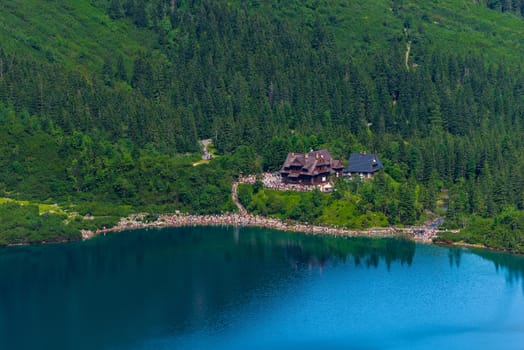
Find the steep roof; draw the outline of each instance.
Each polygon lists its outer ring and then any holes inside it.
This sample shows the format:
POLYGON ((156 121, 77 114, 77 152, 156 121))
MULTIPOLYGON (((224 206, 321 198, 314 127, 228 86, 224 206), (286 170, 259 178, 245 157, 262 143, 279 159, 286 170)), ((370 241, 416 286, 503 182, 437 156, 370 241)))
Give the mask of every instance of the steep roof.
POLYGON ((332 170, 341 170, 343 167, 339 161, 332 158, 328 150, 322 149, 324 150, 312 151, 306 154, 298 153, 289 153, 281 169, 281 173, 289 174, 290 177, 295 177, 299 174, 289 168, 301 167, 299 171, 300 175, 317 175, 320 173, 332 172, 332 170), (324 170, 319 171, 320 167, 325 167, 324 170))
POLYGON ((352 153, 349 159, 349 165, 345 172, 354 173, 373 173, 378 171, 383 168, 383 165, 376 155, 377 154, 352 153))

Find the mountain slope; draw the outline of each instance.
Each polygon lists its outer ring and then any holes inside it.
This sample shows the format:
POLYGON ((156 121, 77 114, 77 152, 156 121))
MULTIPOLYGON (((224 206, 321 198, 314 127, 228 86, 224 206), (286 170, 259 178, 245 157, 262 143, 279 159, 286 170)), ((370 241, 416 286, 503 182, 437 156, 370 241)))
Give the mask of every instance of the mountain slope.
POLYGON ((490 218, 509 208, 524 209, 524 150, 524 75, 519 58, 523 57, 524 22, 520 16, 490 10, 490 4, 450 0, 430 1, 323 1, 103 0, 53 1, 5 0, 0 5, 0 120, 9 125, 2 133, 0 160, 0 190, 10 197, 58 198, 62 201, 104 201, 141 208, 151 205, 205 212, 230 209, 228 187, 234 173, 278 169, 286 152, 328 147, 335 157, 345 159, 352 151, 378 151, 389 177, 375 189, 354 189, 363 200, 358 210, 381 211, 392 223, 399 221, 399 198, 409 198, 408 208, 436 210, 437 192, 450 188, 448 224, 461 226, 471 214, 490 218), (199 151, 197 140, 210 137, 222 158, 202 167, 192 168, 186 155, 199 151), (390 188, 391 202, 379 195, 381 186, 390 188))
POLYGON ((39 61, 48 62, 57 62, 64 65, 67 69, 88 70, 92 72, 99 72, 105 57, 121 55, 129 60, 142 50, 150 49, 154 38, 154 34, 145 30, 136 29, 131 23, 124 21, 114 21, 109 18, 104 8, 94 5, 89 1, 41 1, 21 0, 19 1, 3 1, 0 5, 0 12, 2 19, 0 26, 0 41, 5 52, 13 52, 34 57, 39 61))
POLYGON ((524 25, 521 17, 506 14, 502 15, 479 3, 453 0, 427 1, 402 1, 398 0, 352 1, 329 0, 325 1, 310 0, 308 1, 294 1, 261 3, 253 12, 263 7, 265 12, 282 20, 290 22, 311 32, 315 30, 315 24, 320 20, 328 32, 332 32, 339 46, 358 56, 367 57, 370 51, 388 47, 388 41, 413 41, 420 45, 420 52, 433 46, 441 50, 449 50, 463 54, 483 50, 488 60, 491 56, 496 60, 503 58, 519 63, 524 51, 524 25))

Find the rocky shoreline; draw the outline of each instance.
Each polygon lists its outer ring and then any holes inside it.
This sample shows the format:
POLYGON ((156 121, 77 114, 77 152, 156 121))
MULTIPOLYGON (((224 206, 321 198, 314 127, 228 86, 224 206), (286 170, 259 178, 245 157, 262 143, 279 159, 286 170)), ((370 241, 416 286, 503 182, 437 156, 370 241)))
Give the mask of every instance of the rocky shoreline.
POLYGON ((249 227, 258 227, 290 232, 296 232, 317 235, 326 235, 346 237, 362 236, 373 237, 407 237, 420 242, 431 243, 437 235, 438 230, 432 226, 433 221, 423 226, 411 227, 396 227, 372 228, 365 230, 351 230, 344 227, 323 226, 289 221, 283 221, 279 219, 242 213, 243 214, 233 213, 229 214, 211 215, 169 214, 160 215, 155 221, 145 221, 146 214, 135 214, 121 220, 116 226, 109 228, 105 228, 94 231, 86 230, 82 230, 82 239, 88 239, 97 235, 109 233, 136 229, 199 226, 226 226, 249 227))

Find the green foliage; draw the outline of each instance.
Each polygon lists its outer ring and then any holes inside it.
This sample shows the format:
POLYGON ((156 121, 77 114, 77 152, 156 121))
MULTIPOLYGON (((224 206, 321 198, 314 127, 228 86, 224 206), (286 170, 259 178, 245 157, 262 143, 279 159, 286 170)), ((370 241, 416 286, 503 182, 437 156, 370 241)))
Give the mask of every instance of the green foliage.
MULTIPOLYGON (((151 42, 154 36, 149 32, 138 30, 127 23, 113 20, 106 15, 105 7, 97 6, 94 1, 77 1, 73 0, 36 2, 28 0, 7 0, 0 3, 0 13, 3 20, 0 26, 0 38, 2 49, 19 54, 32 56, 43 62, 58 62, 69 68, 76 68, 84 72, 91 70, 98 70, 102 65, 104 57, 112 56, 116 53, 122 54, 128 59, 151 42)), ((113 9, 112 16, 116 15, 113 9)))
MULTIPOLYGON (((420 3, 404 2, 397 11, 391 11, 389 1, 344 4, 333 2, 270 2, 258 7, 236 2, 227 5, 220 1, 176 1, 174 4, 165 0, 115 1, 68 1, 60 7, 56 2, 45 2, 37 12, 24 1, 8 1, 0 9, 6 24, 6 47, 1 56, 0 100, 32 114, 45 115, 67 132, 78 130, 88 133, 91 138, 93 130, 111 139, 129 139, 140 148, 150 143, 163 152, 197 151, 197 138, 213 137, 219 152, 229 153, 240 145, 255 146, 257 152, 265 155, 264 166, 269 169, 276 169, 287 148, 298 151, 324 143, 319 140, 346 140, 349 131, 369 145, 378 141, 365 139, 376 134, 400 133, 402 136, 430 135, 430 129, 463 135, 467 130, 478 127, 485 116, 496 114, 503 122, 513 119, 521 105, 517 77, 522 74, 514 63, 520 63, 519 37, 512 36, 516 22, 475 5, 464 9, 455 1, 420 3), (58 58, 50 64, 25 40, 14 40, 7 27, 21 27, 19 33, 29 33, 31 26, 21 25, 13 14, 24 14, 25 20, 36 26, 54 31, 53 20, 40 14, 54 14, 56 19, 69 18, 59 23, 73 23, 59 35, 68 35, 63 48, 51 39, 59 34, 33 33, 36 42, 58 58), (320 142, 307 142, 304 139, 292 146, 285 144, 290 130, 303 135, 313 135, 320 142), (406 40, 411 42, 412 67, 406 69, 404 59, 406 40), (92 33, 104 33, 100 46, 87 45, 93 42, 92 33), (90 52, 86 60, 78 60, 79 52, 90 52), (159 41, 154 49, 140 44, 159 41), (501 30, 500 37, 493 38, 491 29, 501 30), (489 77, 489 85, 475 77, 489 77), (132 38, 149 37, 148 40, 133 41, 132 38), (23 58, 17 52, 31 52, 23 58), (479 43, 490 43, 487 49, 479 43), (453 40, 445 40, 452 32, 453 40), (403 34, 407 22, 409 31, 403 34)), ((340 149, 341 142, 331 142, 347 157, 348 149, 340 149)))
POLYGON ((255 1, 81 0, 51 1, 5 0, 0 5, 0 125, 0 191, 16 198, 60 201, 65 204, 77 204, 80 211, 101 213, 112 219, 128 211, 146 210, 155 212, 179 210, 212 214, 235 209, 229 195, 231 181, 238 175, 278 170, 287 153, 327 147, 336 158, 346 159, 351 151, 376 151, 385 164, 385 172, 371 183, 353 182, 330 196, 305 194, 298 195, 242 190, 241 199, 258 212, 312 222, 325 222, 362 227, 389 224, 408 224, 420 221, 424 210, 445 212, 448 227, 465 227, 470 216, 488 219, 502 214, 506 207, 524 211, 524 127, 523 70, 522 1, 385 1, 255 1), (201 138, 212 138, 220 157, 199 167, 192 167, 201 138), (449 199, 439 202, 444 189, 449 199))
POLYGON ((488 247, 503 249, 512 252, 524 254, 524 211, 519 210, 508 209, 492 218, 484 218, 476 216, 469 218, 466 228, 459 233, 445 233, 438 238, 441 240, 461 241, 472 244, 481 244, 488 247))
POLYGON ((239 183, 237 192, 238 198, 240 202, 244 207, 248 206, 251 202, 253 198, 254 186, 246 185, 248 184, 240 184, 239 183))
POLYGON ((124 216, 134 210, 153 205, 173 204, 179 209, 198 212, 218 212, 233 207, 229 197, 231 180, 241 170, 249 172, 255 169, 253 163, 246 160, 253 154, 240 152, 232 156, 222 157, 211 164, 194 167, 191 164, 192 157, 177 157, 169 156, 145 149, 139 151, 131 144, 122 142, 118 143, 111 143, 103 137, 92 138, 78 131, 70 135, 65 134, 57 125, 47 132, 35 117, 19 115, 12 110, 0 107, 0 119, 6 122, 10 127, 0 131, 0 145, 7 151, 0 154, 0 176, 2 180, 0 189, 7 189, 21 198, 46 198, 50 196, 66 203, 72 202, 78 205, 72 209, 82 214, 109 216, 124 216))
MULTIPOLYGON (((401 217, 390 208, 399 206, 400 197, 395 185, 386 175, 382 175, 381 180, 377 177, 374 181, 359 184, 356 190, 351 190, 349 185, 343 179, 337 184, 335 192, 328 194, 321 193, 317 190, 309 192, 294 192, 278 191, 263 189, 255 193, 251 185, 244 185, 239 188, 239 196, 248 209, 256 214, 275 216, 285 220, 289 219, 297 221, 348 227, 355 229, 364 229, 372 227, 383 227, 393 223, 411 224, 405 218, 401 217), (392 189, 388 192, 384 192, 383 182, 387 182, 392 189)), ((415 207, 420 205, 415 201, 411 204, 415 207)), ((417 215, 417 209, 413 215, 417 215)))
POLYGON ((46 213, 40 216, 38 206, 34 205, 21 205, 16 203, 8 202, 0 205, 0 245, 33 243, 45 241, 47 242, 76 240, 80 238, 80 231, 71 225, 64 223, 68 216, 46 213))
POLYGON ((485 0, 481 2, 492 10, 503 12, 507 12, 522 16, 524 16, 524 2, 520 0, 485 0))

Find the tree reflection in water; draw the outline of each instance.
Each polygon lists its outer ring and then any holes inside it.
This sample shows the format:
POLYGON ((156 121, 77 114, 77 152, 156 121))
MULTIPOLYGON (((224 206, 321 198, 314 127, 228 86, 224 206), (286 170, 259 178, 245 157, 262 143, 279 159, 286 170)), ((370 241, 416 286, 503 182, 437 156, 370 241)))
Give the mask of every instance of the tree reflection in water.
POLYGON ((522 283, 523 293, 524 291, 524 256, 502 252, 493 251, 485 249, 470 249, 453 247, 448 250, 450 265, 452 267, 454 263, 458 268, 460 266, 461 256, 464 252, 472 253, 494 263, 496 271, 505 273, 507 283, 511 285, 518 283, 522 283))
POLYGON ((303 263, 309 265, 316 265, 323 266, 326 262, 331 261, 332 263, 345 262, 349 259, 353 260, 356 266, 374 267, 375 268, 379 266, 380 260, 383 260, 389 269, 392 262, 398 261, 402 265, 406 264, 410 266, 413 260, 416 244, 410 240, 399 238, 379 238, 357 237, 345 238, 326 236, 305 236, 297 234, 287 234, 288 236, 285 243, 289 259, 296 264, 303 263))
POLYGON ((161 329, 167 329, 171 335, 189 332, 204 320, 215 326, 223 324, 222 312, 249 302, 254 295, 264 295, 264 290, 270 287, 279 290, 296 285, 308 269, 352 261, 357 265, 372 268, 379 267, 381 259, 389 268, 393 262, 411 265, 415 251, 415 242, 398 239, 344 238, 298 234, 250 228, 228 228, 190 227, 177 229, 141 230, 109 235, 81 243, 3 248, 0 252, 0 326, 0 348, 31 348, 33 339, 40 339, 42 347, 55 349, 84 348, 98 348, 103 344, 110 347, 122 347, 161 329), (91 337, 82 330, 92 329, 95 324, 97 337, 91 337), (115 338, 114 329, 121 329, 119 336, 115 338))

